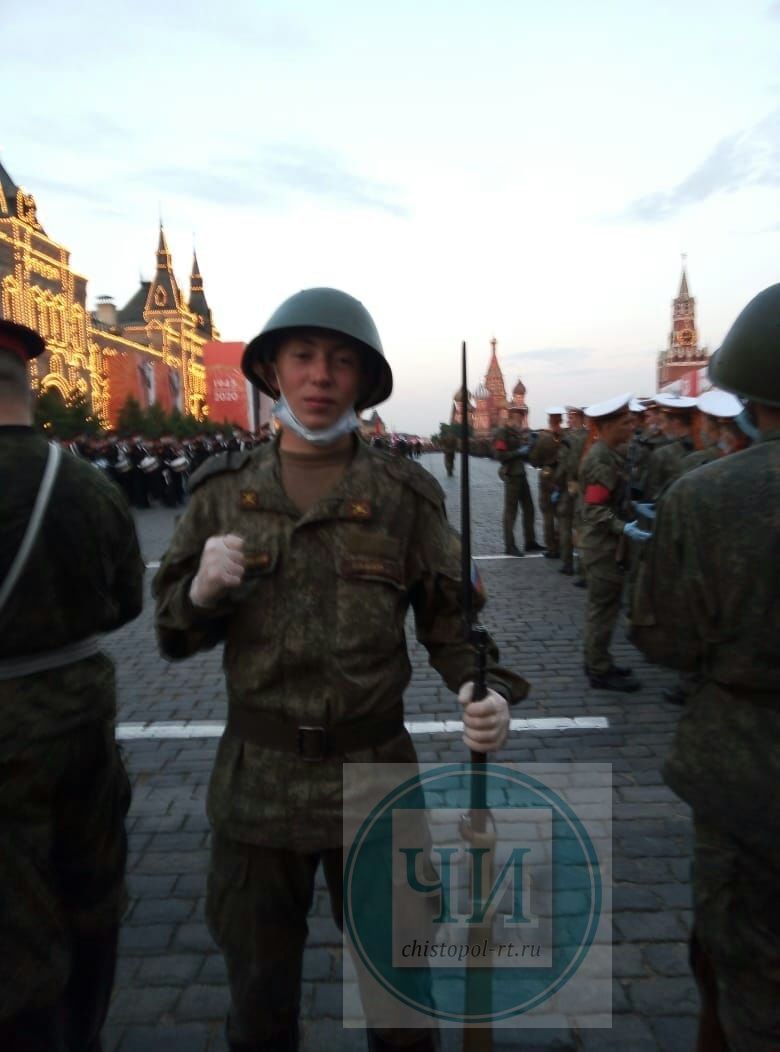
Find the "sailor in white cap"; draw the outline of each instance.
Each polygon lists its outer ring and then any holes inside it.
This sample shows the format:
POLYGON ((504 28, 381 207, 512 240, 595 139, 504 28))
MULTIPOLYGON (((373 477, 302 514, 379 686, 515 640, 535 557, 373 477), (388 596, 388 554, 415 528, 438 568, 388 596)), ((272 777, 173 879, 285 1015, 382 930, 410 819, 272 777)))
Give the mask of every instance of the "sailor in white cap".
POLYGON ((722 454, 720 443, 722 422, 738 416, 742 411, 742 405, 733 394, 715 389, 711 389, 696 399, 696 409, 700 415, 699 438, 701 447, 683 457, 679 463, 678 476, 686 473, 719 458, 722 454))
POLYGON ((581 543, 588 584, 584 639, 584 661, 591 688, 633 693, 641 686, 628 668, 617 666, 610 653, 610 642, 619 613, 624 580, 620 551, 624 546, 624 534, 637 524, 625 522, 628 484, 625 450, 634 428, 634 420, 629 409, 631 394, 626 393, 588 407, 584 412, 596 427, 598 438, 585 455, 580 468, 580 483, 582 498, 582 520, 581 543))
POLYGON ((653 503, 668 483, 677 477, 681 460, 695 449, 692 433, 696 398, 685 396, 660 393, 654 397, 660 414, 662 431, 666 439, 665 443, 653 450, 647 461, 642 492, 643 501, 653 503))
POLYGON ((560 557, 558 529, 556 506, 560 496, 560 492, 555 483, 561 439, 562 420, 565 412, 565 407, 557 405, 547 408, 548 428, 540 432, 529 459, 530 464, 539 470, 539 503, 544 525, 545 558, 556 559, 560 557))

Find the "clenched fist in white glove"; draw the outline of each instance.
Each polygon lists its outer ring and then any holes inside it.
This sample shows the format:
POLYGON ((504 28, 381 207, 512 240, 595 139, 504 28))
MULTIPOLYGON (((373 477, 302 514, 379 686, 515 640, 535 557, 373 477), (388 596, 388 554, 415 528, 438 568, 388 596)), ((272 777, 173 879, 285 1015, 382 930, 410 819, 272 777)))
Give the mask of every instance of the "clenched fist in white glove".
POLYGON ((505 698, 489 688, 485 697, 479 701, 471 701, 475 687, 472 681, 462 684, 457 698, 463 707, 463 720, 464 726, 463 741, 469 749, 482 753, 494 752, 501 748, 507 739, 510 725, 509 707, 505 698))
POLYGON ((198 571, 191 584, 189 596, 193 605, 201 607, 212 607, 229 590, 238 586, 242 583, 245 567, 243 551, 244 539, 236 535, 228 534, 221 536, 212 536, 207 540, 202 553, 198 571))

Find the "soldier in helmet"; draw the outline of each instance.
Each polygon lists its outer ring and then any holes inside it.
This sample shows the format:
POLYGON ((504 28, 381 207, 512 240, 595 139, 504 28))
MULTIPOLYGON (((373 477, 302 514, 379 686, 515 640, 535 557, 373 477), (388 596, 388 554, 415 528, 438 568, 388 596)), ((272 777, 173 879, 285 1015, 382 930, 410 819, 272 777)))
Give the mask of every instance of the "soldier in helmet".
MULTIPOLYGON (((526 681, 498 665, 495 647, 490 645, 487 700, 471 702, 472 647, 462 640, 459 543, 447 523, 442 490, 432 477, 415 463, 355 440, 359 412, 389 397, 393 380, 374 322, 361 303, 337 289, 309 289, 285 301, 245 349, 242 367, 247 378, 275 399, 278 439, 253 451, 216 456, 190 480, 191 499, 155 580, 158 637, 164 654, 179 659, 224 640, 229 709, 209 789, 208 814, 214 831, 207 900, 209 927, 225 956, 232 995, 227 1030, 230 1049, 246 1051, 297 1049, 302 957, 316 868, 323 865, 337 922, 342 924, 342 764, 346 761, 410 762, 416 757, 403 721, 402 695, 411 675, 404 634, 405 612, 413 607, 418 635, 438 672, 461 699, 467 745, 484 752, 500 748, 508 732, 508 704, 526 695, 526 681)), ((369 1048, 376 1051, 400 1047, 426 1052, 437 1047, 437 1032, 374 1027, 368 1031, 369 1048)))
POLYGON ((777 893, 780 882, 780 647, 780 511, 780 283, 759 293, 741 312, 708 365, 711 382, 743 400, 760 436, 755 445, 691 471, 674 482, 657 504, 654 534, 646 552, 650 571, 642 580, 644 607, 652 614, 632 629, 632 639, 649 659, 695 677, 696 687, 688 698, 664 772, 668 785, 692 807, 695 827, 693 964, 702 1000, 698 1049, 773 1050, 780 1047, 780 910, 777 893))
POLYGON ((144 568, 130 512, 121 492, 87 461, 62 452, 34 431, 28 361, 45 351, 44 341, 30 328, 0 319, 0 841, 0 1048, 7 1052, 100 1052, 100 1031, 107 1014, 114 977, 120 919, 127 903, 124 880, 127 844, 125 822, 131 788, 113 736, 116 703, 113 662, 101 649, 99 636, 135 618, 141 610, 144 568))

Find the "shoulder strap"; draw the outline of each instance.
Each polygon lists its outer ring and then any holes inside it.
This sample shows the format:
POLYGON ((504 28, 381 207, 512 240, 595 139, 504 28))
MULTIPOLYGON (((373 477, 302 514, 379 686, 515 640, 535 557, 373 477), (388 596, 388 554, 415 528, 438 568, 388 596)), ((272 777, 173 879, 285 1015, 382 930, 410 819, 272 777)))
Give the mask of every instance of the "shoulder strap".
POLYGON ((24 569, 39 532, 50 498, 59 468, 61 457, 61 447, 54 443, 50 443, 46 466, 24 537, 8 573, 0 589, 0 610, 1 612, 11 594, 19 577, 24 569))

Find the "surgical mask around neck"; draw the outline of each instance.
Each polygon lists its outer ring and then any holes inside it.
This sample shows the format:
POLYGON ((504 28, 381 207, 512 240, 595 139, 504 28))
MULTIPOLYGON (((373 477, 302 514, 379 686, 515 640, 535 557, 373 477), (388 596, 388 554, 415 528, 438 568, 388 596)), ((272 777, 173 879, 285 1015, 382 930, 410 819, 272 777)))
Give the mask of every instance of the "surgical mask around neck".
POLYGON ((354 407, 347 410, 338 420, 328 427, 316 430, 308 428, 299 420, 290 407, 284 394, 280 391, 280 396, 272 409, 272 414, 281 425, 288 428, 306 441, 316 446, 330 446, 344 436, 359 428, 360 422, 354 407))

